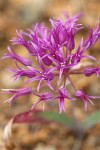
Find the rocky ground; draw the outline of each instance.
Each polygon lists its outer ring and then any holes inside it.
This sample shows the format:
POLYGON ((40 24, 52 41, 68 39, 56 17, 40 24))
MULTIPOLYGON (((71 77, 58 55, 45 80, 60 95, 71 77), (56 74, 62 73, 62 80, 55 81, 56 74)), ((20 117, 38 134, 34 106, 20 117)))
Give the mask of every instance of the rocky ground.
MULTIPOLYGON (((62 125, 58 125, 55 123, 48 125, 33 124, 31 125, 17 124, 13 126, 13 132, 12 137, 10 141, 5 143, 3 137, 4 128, 12 117, 17 114, 29 110, 33 102, 33 97, 27 97, 16 102, 10 107, 5 103, 2 102, 8 98, 8 96, 0 94, 1 98, 0 105, 0 150, 77 150, 75 145, 80 145, 80 150, 100 150, 100 124, 96 125, 90 129, 86 130, 83 138, 80 144, 80 139, 77 140, 75 135, 73 131, 66 127, 62 125)), ((83 19, 80 20, 86 28, 87 28, 87 25, 95 26, 97 22, 98 18, 100 18, 100 0, 79 0, 81 1, 73 0, 47 0, 49 1, 43 0, 14 0, 1 0, 0 3, 0 58, 7 51, 6 46, 11 43, 8 41, 16 34, 15 31, 17 29, 21 29, 25 30, 26 28, 31 27, 34 22, 39 21, 37 22, 44 21, 49 25, 48 18, 55 17, 60 17, 63 10, 65 10, 71 14, 82 11, 84 14, 83 19)), ((11 74, 4 70, 6 68, 11 66, 11 62, 7 60, 0 60, 0 88, 10 88, 19 87, 24 83, 20 79, 14 86, 9 78, 11 74)), ((94 95, 100 95, 100 79, 96 79, 94 75, 90 80, 83 78, 78 79, 77 77, 73 79, 76 83, 78 87, 83 87, 88 93, 92 93, 94 95)), ((87 112, 84 112, 83 108, 83 104, 79 103, 78 104, 75 112, 78 119, 81 120, 93 112, 100 110, 100 100, 96 101, 94 106, 89 105, 87 112)), ((100 41, 91 49, 90 49, 89 53, 96 57, 98 59, 100 59, 100 41)), ((54 104, 54 105, 48 104, 47 109, 50 110, 50 109, 58 111, 58 105, 54 104)), ((71 115, 71 106, 70 101, 67 105, 68 108, 66 114, 71 115)), ((83 35, 85 38, 86 34, 86 29, 79 33, 77 39, 83 35)), ((24 52, 22 48, 20 48, 20 54, 23 54, 24 52)))

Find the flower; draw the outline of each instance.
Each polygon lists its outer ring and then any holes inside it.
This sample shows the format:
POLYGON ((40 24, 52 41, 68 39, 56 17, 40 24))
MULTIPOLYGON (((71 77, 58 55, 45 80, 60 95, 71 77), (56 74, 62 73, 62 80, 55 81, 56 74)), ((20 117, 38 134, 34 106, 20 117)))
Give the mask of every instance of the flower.
POLYGON ((69 69, 73 66, 75 65, 73 64, 69 64, 68 62, 69 56, 68 58, 64 58, 62 53, 59 52, 59 60, 58 60, 54 58, 49 58, 54 62, 52 63, 56 63, 56 65, 55 69, 59 70, 59 79, 61 79, 63 72, 64 72, 69 69))
POLYGON ((100 75, 100 67, 95 67, 97 68, 86 68, 83 72, 85 75, 86 76, 88 77, 96 73, 96 76, 99 77, 100 75))
POLYGON ((90 96, 86 94, 85 93, 83 90, 78 90, 75 92, 75 96, 81 99, 82 101, 83 99, 84 105, 85 112, 87 109, 88 100, 93 106, 94 103, 90 100, 93 99, 100 98, 100 96, 90 96))
POLYGON ((50 83, 50 81, 54 79, 54 75, 53 75, 52 71, 56 69, 54 68, 48 69, 44 69, 46 68, 42 65, 41 67, 42 71, 39 71, 34 68, 29 66, 28 68, 32 71, 36 73, 37 76, 32 78, 27 81, 29 82, 33 82, 31 81, 39 80, 39 85, 38 83, 37 91, 39 91, 40 87, 41 84, 43 80, 46 80, 46 82, 48 86, 51 90, 54 90, 50 83))
POLYGON ((71 62, 75 64, 76 64, 80 62, 83 58, 88 58, 93 60, 96 61, 96 60, 93 56, 87 55, 84 54, 85 50, 87 50, 88 47, 86 46, 87 47, 83 47, 83 38, 82 38, 78 47, 75 53, 73 55, 72 53, 71 62))
POLYGON ((64 88, 60 88, 59 91, 59 96, 55 97, 58 99, 59 99, 59 111, 61 114, 62 110, 65 111, 65 109, 64 102, 65 98, 69 100, 75 100, 75 98, 71 98, 68 93, 68 91, 64 88))
MULTIPOLYGON (((47 92, 43 94, 42 95, 34 93, 34 95, 38 96, 39 98, 39 100, 33 104, 32 108, 30 109, 32 109, 39 103, 43 101, 45 105, 46 100, 47 101, 52 100, 52 94, 51 94, 48 92, 47 92)), ((43 111, 44 109, 44 104, 43 106, 43 111)))
POLYGON ((15 99, 21 96, 32 94, 32 89, 27 87, 26 88, 16 89, 2 89, 3 93, 8 94, 14 94, 12 97, 5 101, 6 102, 7 100, 10 105, 14 102, 12 101, 15 101, 15 99))
POLYGON ((26 66, 30 66, 31 65, 31 61, 27 59, 17 55, 17 54, 12 51, 10 47, 8 47, 8 49, 9 53, 4 55, 2 58, 2 59, 9 58, 13 59, 17 61, 26 66))
POLYGON ((15 77, 15 80, 17 80, 21 77, 23 76, 24 77, 32 78, 36 76, 36 73, 34 71, 27 69, 28 70, 20 68, 16 62, 16 65, 18 69, 17 70, 15 69, 11 69, 13 68, 9 69, 10 68, 7 69, 9 72, 13 72, 14 73, 12 77, 15 77))
POLYGON ((15 94, 11 98, 7 100, 11 105, 14 100, 20 96, 32 94, 38 97, 38 101, 33 104, 32 109, 41 101, 46 102, 49 100, 55 100, 55 99, 59 101, 59 112, 65 111, 65 107, 64 103, 65 99, 71 100, 76 100, 77 97, 84 101, 84 105, 85 111, 87 108, 87 104, 89 100, 93 105, 93 102, 89 99, 100 98, 96 96, 89 96, 82 91, 84 90, 78 90, 75 84, 72 79, 72 76, 80 74, 80 75, 84 74, 86 78, 96 73, 96 76, 99 77, 100 75, 100 67, 97 66, 98 62, 94 57, 85 53, 85 52, 99 40, 100 36, 100 19, 96 29, 87 28, 89 29, 89 33, 88 37, 84 40, 82 36, 77 47, 75 45, 75 39, 77 32, 83 29, 83 25, 77 22, 82 15, 82 13, 77 14, 71 18, 67 13, 64 12, 65 20, 53 18, 54 19, 50 19, 51 28, 49 28, 43 23, 37 23, 30 29, 25 32, 21 30, 22 31, 16 31, 17 37, 12 38, 11 42, 13 46, 18 45, 23 46, 28 53, 28 57, 24 58, 16 54, 12 48, 8 47, 8 53, 3 55, 2 59, 8 58, 11 60, 15 60, 16 69, 6 69, 14 74, 11 76, 14 77, 16 82, 20 77, 27 77, 27 82, 25 79, 25 88, 15 89, 10 89, 6 90, 5 94, 15 94), (29 87, 31 81, 31 84, 37 80, 38 82, 37 88, 34 85, 34 90, 29 87), (76 98, 70 97, 71 93, 70 91, 72 88, 76 97, 76 98), (86 62, 82 62, 85 57, 86 62), (69 88, 69 83, 70 85, 70 90, 69 88))
POLYGON ((83 46, 88 48, 96 43, 97 41, 100 37, 100 18, 99 21, 98 25, 94 30, 89 27, 89 36, 88 37, 84 42, 83 46))

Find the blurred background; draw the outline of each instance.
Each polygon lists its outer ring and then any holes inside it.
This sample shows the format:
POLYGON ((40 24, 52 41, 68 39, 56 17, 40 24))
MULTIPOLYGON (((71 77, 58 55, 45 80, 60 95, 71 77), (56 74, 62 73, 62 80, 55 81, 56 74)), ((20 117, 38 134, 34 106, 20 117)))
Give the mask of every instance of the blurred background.
MULTIPOLYGON (((100 0, 60 0, 0 0, 0 58, 7 52, 7 45, 11 45, 9 41, 12 37, 16 36, 16 29, 21 30, 25 30, 30 27, 36 22, 45 22, 49 26, 49 18, 55 17, 60 18, 63 11, 67 11, 71 15, 79 12, 83 12, 84 16, 80 20, 80 21, 86 29, 78 33, 77 39, 79 39, 81 36, 86 37, 87 33, 87 26, 95 27, 98 22, 98 18, 100 18, 100 0)), ((71 131, 65 127, 54 124, 49 126, 44 125, 40 126, 30 125, 16 125, 13 130, 13 138, 12 143, 16 141, 15 145, 10 143, 9 143, 5 149, 3 138, 3 133, 4 127, 11 118, 18 113, 26 111, 30 109, 33 101, 31 97, 21 99, 21 101, 16 102, 10 107, 3 101, 9 98, 7 95, 0 94, 0 150, 10 149, 19 150, 71 150, 73 145, 75 141, 75 137, 71 131)), ((98 124, 96 127, 86 131, 86 135, 83 141, 81 150, 100 150, 100 127, 98 124)), ((11 74, 4 69, 14 65, 8 60, 0 60, 0 88, 14 88, 19 87, 23 84, 23 80, 19 80, 17 83, 13 83, 10 79, 11 74)), ((91 95, 100 95, 100 80, 93 76, 89 80, 83 77, 78 79, 77 86, 82 87, 91 95)), ((77 118, 81 120, 86 116, 92 112, 100 109, 100 102, 96 101, 94 106, 89 105, 88 111, 86 112, 83 111, 83 104, 77 104, 76 114, 77 118)), ((96 58, 100 59, 100 40, 96 45, 92 47, 89 52, 91 54, 96 58)), ((20 54, 24 53, 22 46, 18 50, 20 54)), ((70 102, 69 107, 66 112, 70 115, 71 110, 70 109, 70 102)), ((54 105, 52 107, 58 109, 58 106, 54 105)), ((76 39, 76 43, 78 42, 76 39)), ((49 105, 48 107, 47 109, 49 109, 49 105)))

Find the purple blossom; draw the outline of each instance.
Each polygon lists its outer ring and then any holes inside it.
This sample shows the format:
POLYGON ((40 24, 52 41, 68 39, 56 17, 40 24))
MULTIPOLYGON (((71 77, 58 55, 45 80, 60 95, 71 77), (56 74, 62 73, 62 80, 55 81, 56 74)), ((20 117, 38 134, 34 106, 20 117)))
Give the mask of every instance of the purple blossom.
MULTIPOLYGON (((33 56, 37 55, 37 52, 32 44, 32 41, 30 40, 26 41, 25 39, 25 35, 27 38, 30 38, 31 35, 27 33, 22 31, 22 30, 18 32, 16 29, 17 36, 19 37, 15 37, 11 40, 10 40, 12 43, 12 45, 21 45, 25 47, 28 51, 30 54, 31 55, 35 55, 33 56)), ((36 36, 34 37, 35 41, 37 41, 37 37, 36 36)))
POLYGON ((88 77, 96 73, 96 76, 99 77, 100 75, 100 67, 95 67, 97 68, 86 68, 83 72, 85 75, 86 76, 88 77))
POLYGON ((26 66, 30 66, 32 64, 30 60, 27 59, 17 55, 16 53, 12 51, 10 47, 8 47, 9 54, 8 52, 8 54, 4 54, 4 57, 3 55, 2 59, 9 58, 13 59, 17 61, 26 66))
POLYGON ((65 98, 69 100, 75 100, 75 99, 70 97, 67 90, 64 88, 60 88, 58 92, 59 92, 59 96, 57 96, 57 99, 59 99, 59 112, 62 113, 60 112, 65 111, 65 109, 64 102, 65 98))
POLYGON ((69 59, 70 56, 69 56, 65 58, 64 57, 62 53, 60 51, 59 53, 59 57, 57 57, 57 59, 50 57, 49 57, 53 62, 53 63, 57 64, 56 65, 55 69, 59 70, 59 78, 61 79, 63 73, 68 71, 70 68, 74 66, 74 64, 70 64, 68 63, 69 59))
POLYGON ((78 31, 83 28, 82 25, 83 24, 78 24, 76 23, 81 15, 82 14, 78 14, 74 16, 75 17, 69 18, 67 15, 68 21, 67 19, 64 23, 62 20, 53 19, 55 20, 50 19, 51 25, 52 23, 52 28, 51 32, 52 32, 51 36, 51 40, 52 42, 53 48, 58 49, 60 44, 61 47, 63 45, 67 47, 69 51, 70 50, 73 50, 75 46, 75 42, 74 39, 75 35, 77 32, 78 31))
POLYGON ((24 87, 26 88, 18 89, 2 89, 3 93, 8 94, 14 94, 12 97, 7 100, 6 101, 11 105, 16 99, 17 98, 21 96, 32 94, 32 89, 28 87, 24 87))
POLYGON ((66 27, 67 25, 68 33, 68 42, 67 47, 69 50, 73 50, 75 47, 75 36, 77 32, 83 28, 82 25, 83 24, 78 24, 77 22, 82 15, 82 13, 77 14, 75 16, 71 17, 70 17, 67 15, 66 15, 68 19, 65 23, 66 27))
POLYGON ((71 62, 75 64, 76 62, 76 64, 80 62, 83 58, 88 58, 93 60, 96 61, 96 60, 93 56, 87 55, 84 54, 85 50, 87 50, 87 47, 83 47, 83 38, 82 38, 78 47, 75 53, 73 54, 72 55, 71 62))
POLYGON ((80 49, 82 49, 83 41, 83 37, 80 42, 80 46, 79 44, 78 48, 74 54, 72 54, 71 62, 73 63, 77 63, 80 62, 81 59, 85 57, 83 54, 83 50, 80 49))
POLYGON ((100 20, 98 26, 94 29, 89 28, 89 36, 84 40, 82 36, 76 49, 75 44, 75 39, 77 32, 83 28, 82 24, 78 23, 77 22, 82 15, 81 13, 75 15, 75 16, 71 17, 65 12, 65 21, 61 19, 50 19, 51 28, 46 27, 44 23, 36 23, 31 29, 27 29, 27 32, 20 31, 16 31, 17 37, 12 38, 11 42, 13 46, 18 45, 23 45, 28 52, 28 57, 24 58, 18 55, 8 46, 8 53, 3 55, 2 59, 8 58, 14 60, 16 64, 16 68, 14 69, 11 68, 7 70, 13 73, 12 77, 14 77, 15 81, 22 77, 27 77, 27 83, 39 81, 38 86, 34 87, 34 91, 30 88, 26 88, 14 90, 9 89, 4 93, 9 94, 15 94, 11 98, 7 100, 10 104, 18 97, 23 95, 32 94, 39 97, 38 101, 33 104, 32 109, 40 102, 45 102, 49 100, 58 99, 59 101, 59 112, 65 111, 65 107, 64 103, 65 99, 74 100, 76 98, 71 98, 70 89, 73 89, 76 97, 81 99, 84 103, 85 111, 87 108, 87 104, 89 100, 93 104, 90 98, 98 98, 100 97, 86 95, 82 90, 78 90, 75 84, 71 78, 75 75, 83 74, 87 77, 91 76, 91 75, 96 73, 96 76, 99 77, 100 75, 100 67, 97 66, 97 60, 92 56, 85 53, 88 49, 95 44, 100 37, 100 20), (40 95, 40 88, 43 92, 45 86, 45 91, 40 95), (84 58, 86 58, 86 65, 83 61, 84 58), (71 85, 69 90, 69 85, 71 85), (56 99, 55 97, 56 94, 56 99))
POLYGON ((55 50, 59 50, 60 46, 65 45, 63 46, 68 46, 66 44, 68 43, 68 39, 67 30, 62 21, 61 20, 53 19, 54 20, 50 19, 50 21, 52 25, 52 29, 50 33, 51 33, 49 38, 50 44, 51 45, 49 45, 51 49, 55 50))
POLYGON ((12 45, 22 45, 26 47, 29 46, 27 42, 24 38, 24 32, 22 30, 18 32, 16 29, 16 33, 18 37, 13 37, 13 39, 9 41, 13 42, 12 43, 12 45))
POLYGON ((17 64, 17 68, 19 69, 15 70, 17 69, 6 69, 10 72, 13 72, 14 73, 12 77, 15 77, 15 80, 17 80, 21 77, 24 76, 25 78, 25 76, 29 78, 32 78, 36 76, 36 73, 33 71, 28 69, 28 70, 20 68, 17 64))
MULTIPOLYGON (((38 103, 43 102, 44 102, 45 105, 45 101, 46 102, 50 100, 52 100, 53 97, 52 96, 49 92, 47 92, 43 94, 42 95, 34 93, 34 96, 35 94, 38 98, 39 96, 39 100, 33 104, 32 108, 30 109, 33 109, 38 103)), ((44 109, 44 104, 43 106, 43 111, 44 109)))
POLYGON ((85 92, 81 90, 77 90, 75 93, 75 96, 81 99, 84 103, 84 108, 86 112, 87 108, 88 100, 93 106, 94 103, 90 100, 93 99, 100 98, 100 96, 90 96, 84 93, 85 92))
POLYGON ((89 27, 89 36, 88 37, 84 42, 83 46, 88 48, 96 43, 97 41, 100 37, 100 19, 98 25, 94 30, 89 27))
POLYGON ((54 75, 53 75, 52 71, 56 69, 55 68, 47 69, 46 70, 42 64, 42 71, 39 71, 34 68, 29 66, 28 68, 32 71, 36 73, 36 77, 34 77, 28 80, 28 82, 33 82, 31 81, 39 80, 39 85, 38 83, 37 91, 39 91, 40 87, 41 84, 43 80, 46 80, 46 82, 48 86, 51 90, 54 90, 52 86, 51 85, 50 81, 54 79, 54 75))

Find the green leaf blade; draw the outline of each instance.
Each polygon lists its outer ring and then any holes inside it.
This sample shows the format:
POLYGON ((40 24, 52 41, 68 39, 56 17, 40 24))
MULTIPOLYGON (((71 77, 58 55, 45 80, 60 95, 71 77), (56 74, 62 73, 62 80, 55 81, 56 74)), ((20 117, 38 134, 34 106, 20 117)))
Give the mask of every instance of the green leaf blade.
POLYGON ((97 112, 93 113, 89 116, 83 121, 83 128, 89 128, 94 125, 98 123, 100 123, 100 112, 97 112))
POLYGON ((43 119, 47 119, 48 121, 52 121, 63 124, 64 125, 70 128, 74 128, 75 124, 75 121, 67 116, 68 115, 63 114, 59 114, 58 112, 44 111, 46 112, 41 112, 40 115, 43 119))

